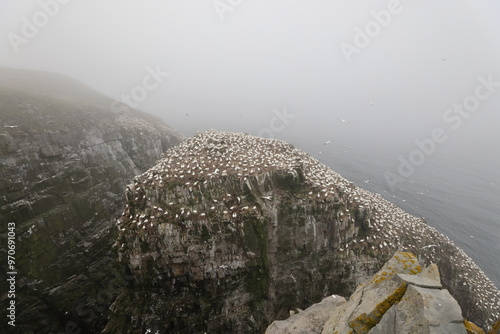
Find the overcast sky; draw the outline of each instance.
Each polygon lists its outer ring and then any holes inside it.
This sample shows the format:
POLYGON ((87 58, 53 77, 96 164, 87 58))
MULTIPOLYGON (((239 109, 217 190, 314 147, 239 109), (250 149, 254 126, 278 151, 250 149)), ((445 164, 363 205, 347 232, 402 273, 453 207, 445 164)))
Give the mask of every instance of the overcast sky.
MULTIPOLYGON (((347 134, 346 124, 360 136, 378 136, 378 142, 393 141, 412 147, 414 138, 428 136, 433 128, 443 125, 443 115, 447 109, 474 92, 479 76, 493 75, 500 81, 499 3, 491 0, 395 1, 331 1, 258 0, 250 1, 228 0, 213 1, 129 0, 48 0, 32 1, 0 0, 0 66, 45 70, 65 74, 119 100, 135 91, 137 99, 128 100, 137 108, 156 114, 188 135, 207 128, 251 132, 289 139, 299 132, 311 134, 314 140, 327 140, 327 133, 347 134), (151 70, 162 72, 157 82, 146 80, 149 90, 144 90, 144 81, 151 70), (292 115, 285 122, 276 123, 276 110, 292 115), (360 37, 358 32, 368 30, 371 37, 360 37)), ((487 136, 496 131, 492 126, 482 131, 470 130, 499 120, 498 112, 485 112, 499 105, 500 93, 482 103, 481 110, 462 131, 462 143, 467 144, 466 132, 487 136)))

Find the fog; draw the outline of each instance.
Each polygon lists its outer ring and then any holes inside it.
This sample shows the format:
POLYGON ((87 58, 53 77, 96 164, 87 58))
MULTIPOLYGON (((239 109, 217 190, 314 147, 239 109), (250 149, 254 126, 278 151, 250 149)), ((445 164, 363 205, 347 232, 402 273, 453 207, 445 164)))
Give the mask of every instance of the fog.
MULTIPOLYGON (((494 73, 500 79, 499 7, 494 1, 442 1, 437 4, 430 1, 313 1, 146 1, 70 1, 66 4, 52 1, 4 1, 1 10, 2 45, 0 65, 51 71, 68 75, 118 100, 142 82, 148 66, 170 74, 139 103, 137 108, 156 114, 188 135, 209 128, 259 133, 262 128, 268 128, 275 108, 285 108, 297 117, 275 137, 292 138, 296 132, 312 134, 342 132, 338 118, 349 120, 358 136, 376 138, 379 143, 412 143, 414 138, 425 135, 441 123, 444 111, 474 91, 478 76, 494 73), (371 12, 387 11, 391 4, 398 4, 398 10, 371 40, 369 45, 352 54, 350 64, 341 49, 342 42, 355 46, 356 28, 364 30, 367 23, 376 21, 371 12), (9 40, 9 32, 23 37, 24 18, 42 25, 35 36, 22 43, 9 40), (46 23, 35 15, 46 7, 56 13, 46 23)), ((481 126, 483 135, 498 119, 493 110, 500 98, 499 93, 495 101, 489 100, 467 125, 468 129, 481 126)))
MULTIPOLYGON (((382 170, 392 169, 396 173, 399 154, 406 158, 417 147, 414 141, 432 138, 433 129, 442 129, 447 140, 435 144, 436 150, 426 157, 427 161, 471 161, 488 183, 492 177, 500 183, 497 170, 500 165, 498 153, 500 114, 500 71, 500 3, 492 0, 352 1, 236 0, 204 1, 142 0, 28 1, 2 0, 0 4, 0 66, 43 70, 64 74, 120 101, 135 90, 134 106, 158 116, 187 135, 211 128, 282 138, 326 160, 344 159, 336 155, 350 149, 353 156, 369 152, 386 157, 382 170), (478 84, 483 97, 473 111, 462 114, 446 111, 476 95, 478 84), (39 24, 36 33, 26 27, 27 21, 39 24), (45 23, 42 9, 50 13, 45 23), (158 80, 154 81, 150 73, 156 71, 158 80), (495 82, 484 88, 484 81, 495 82)), ((429 167, 425 164, 418 170, 422 173, 429 167)), ((496 223, 500 222, 500 215, 496 209, 496 223)))
POLYGON ((136 108, 155 114, 187 135, 211 128, 281 138, 296 144, 318 145, 319 152, 324 141, 333 140, 336 148, 361 147, 366 150, 392 152, 394 157, 415 149, 415 140, 429 138, 434 128, 444 128, 448 139, 438 147, 441 152, 479 159, 492 159, 494 155, 483 152, 497 150, 500 94, 492 94, 456 129, 449 128, 454 123, 444 121, 446 110, 475 92, 479 76, 500 79, 499 3, 494 1, 373 1, 244 1, 238 0, 196 1, 129 1, 117 0, 99 1, 53 0, 23 1, 3 0, 0 6, 1 66, 42 70, 64 74, 120 101, 135 91, 137 99, 127 100, 136 108), (148 69, 162 73, 159 81, 148 82, 153 89, 138 91, 149 74, 148 69), (284 114, 290 117, 276 120, 276 113, 284 114))

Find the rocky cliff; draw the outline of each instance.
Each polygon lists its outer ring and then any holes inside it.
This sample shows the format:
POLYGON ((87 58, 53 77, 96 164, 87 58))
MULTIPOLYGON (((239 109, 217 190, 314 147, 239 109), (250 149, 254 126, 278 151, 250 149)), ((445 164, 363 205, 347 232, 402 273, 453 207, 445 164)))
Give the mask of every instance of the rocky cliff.
POLYGON ((281 141, 254 137, 242 134, 209 131, 198 135, 169 150, 161 161, 127 187, 127 204, 121 218, 117 223, 118 236, 114 249, 130 284, 113 303, 105 333, 137 333, 149 331, 160 333, 263 333, 272 320, 288 318, 290 310, 305 307, 331 294, 349 296, 358 285, 376 272, 397 251, 410 251, 418 256, 422 264, 437 263, 441 269, 443 285, 459 302, 465 317, 485 327, 499 317, 500 292, 466 254, 445 237, 419 219, 411 216, 376 194, 360 189, 308 155, 281 141))
POLYGON ((340 296, 331 296, 286 320, 276 321, 266 330, 266 334, 309 334, 314 333, 331 334, 396 334, 401 333, 424 334, 484 334, 485 332, 474 324, 464 319, 460 307, 457 302, 441 284, 438 266, 432 264, 423 270, 415 256, 410 253, 397 252, 382 268, 379 272, 358 287, 348 302, 340 296), (311 322, 311 318, 317 321, 311 322))
MULTIPOLYGON (((14 86, 19 90, 0 87, 0 225, 2 259, 6 259, 6 241, 7 222, 14 222, 16 234, 17 303, 16 328, 8 328, 17 333, 100 332, 106 323, 108 307, 120 288, 110 249, 117 236, 113 226, 125 203, 122 192, 135 176, 153 165, 166 149, 180 142, 181 136, 158 119, 134 110, 113 112, 110 98, 95 96, 95 100, 109 102, 97 104, 85 103, 74 97, 60 99, 48 94, 35 94, 22 89, 29 75, 23 72, 14 86)), ((74 93, 80 91, 79 84, 70 89, 71 79, 63 84, 74 93)), ((13 82, 15 71, 9 70, 10 77, 0 82, 13 82)), ((43 75, 37 73, 38 86, 43 87, 43 75)), ((7 269, 2 271, 0 279, 5 282, 7 269)), ((2 290, 2 306, 8 295, 2 290)), ((88 89, 82 97, 87 97, 93 93, 88 89)), ((2 321, 2 328, 6 330, 6 321, 2 321)), ((29 89, 36 90, 30 82, 29 89)), ((7 261, 1 261, 4 269, 7 261)))

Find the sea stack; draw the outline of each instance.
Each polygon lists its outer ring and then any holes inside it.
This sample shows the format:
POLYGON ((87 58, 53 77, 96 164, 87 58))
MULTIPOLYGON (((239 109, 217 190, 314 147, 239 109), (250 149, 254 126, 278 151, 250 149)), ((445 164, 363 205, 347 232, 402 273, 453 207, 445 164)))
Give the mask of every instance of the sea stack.
POLYGON ((357 286, 374 274, 397 252, 413 252, 424 267, 434 262, 440 267, 442 284, 458 302, 467 319, 485 328, 499 317, 500 309, 500 292, 469 257, 446 237, 420 219, 406 213, 382 197, 358 187, 305 153, 282 141, 255 137, 239 133, 206 131, 167 151, 154 167, 138 177, 127 188, 127 204, 121 218, 117 223, 118 237, 114 247, 116 255, 128 284, 113 304, 105 333, 132 333, 149 330, 153 333, 263 333, 274 320, 289 318, 290 310, 305 308, 329 295, 350 296, 357 286))

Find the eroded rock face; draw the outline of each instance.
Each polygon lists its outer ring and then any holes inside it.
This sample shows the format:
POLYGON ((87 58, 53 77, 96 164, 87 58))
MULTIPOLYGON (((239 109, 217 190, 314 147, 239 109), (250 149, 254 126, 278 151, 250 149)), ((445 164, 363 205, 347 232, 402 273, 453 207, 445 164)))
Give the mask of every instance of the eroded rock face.
MULTIPOLYGON (((124 206, 123 190, 134 176, 152 166, 166 149, 180 142, 182 138, 172 129, 157 119, 135 111, 115 113, 101 106, 87 105, 19 91, 11 91, 1 88, 0 93, 0 213, 2 222, 0 229, 3 244, 8 222, 15 222, 17 238, 16 250, 17 286, 17 332, 22 333, 41 333, 73 331, 97 332, 103 329, 108 307, 120 288, 120 283, 109 285, 115 276, 111 254, 111 247, 117 235, 111 227, 124 206)), ((0 279, 6 278, 3 270, 0 279)), ((2 255, 7 251, 2 246, 2 255)))
MULTIPOLYGON (((127 191, 127 205, 117 226, 119 235, 115 247, 119 261, 125 271, 134 277, 134 283, 114 302, 105 333, 131 333, 150 330, 154 333, 262 333, 273 320, 287 318, 290 309, 303 308, 332 294, 350 295, 357 285, 375 273, 398 250, 415 252, 424 264, 435 262, 441 267, 443 284, 460 301, 467 318, 484 325, 500 311, 496 301, 500 293, 469 258, 448 239, 418 219, 407 214, 381 197, 358 188, 308 155, 281 141, 258 138, 242 134, 207 131, 168 151, 165 157, 153 168, 136 178, 127 191)), ((423 276, 422 283, 430 284, 423 276)))

